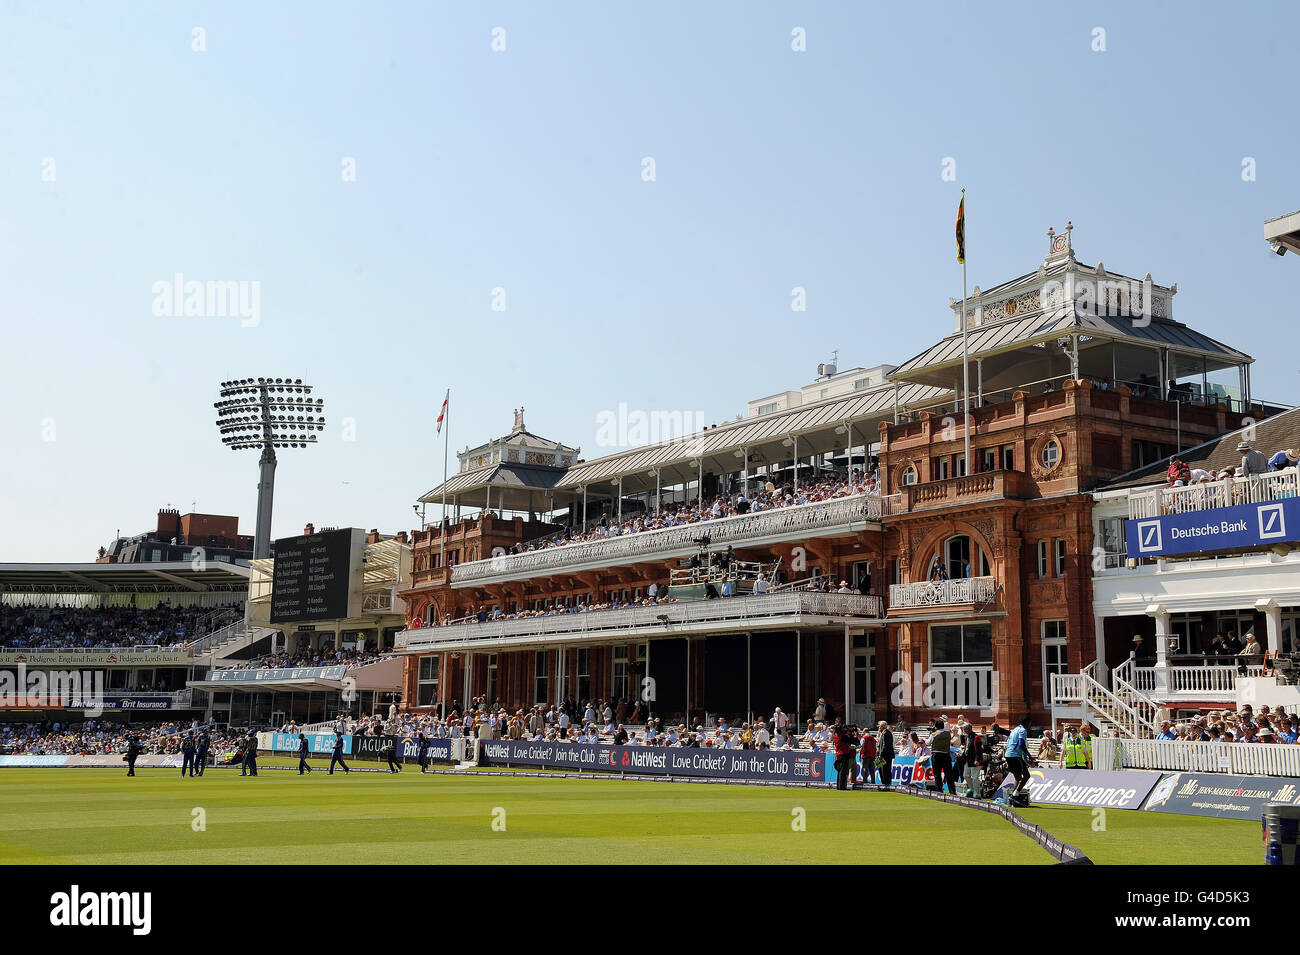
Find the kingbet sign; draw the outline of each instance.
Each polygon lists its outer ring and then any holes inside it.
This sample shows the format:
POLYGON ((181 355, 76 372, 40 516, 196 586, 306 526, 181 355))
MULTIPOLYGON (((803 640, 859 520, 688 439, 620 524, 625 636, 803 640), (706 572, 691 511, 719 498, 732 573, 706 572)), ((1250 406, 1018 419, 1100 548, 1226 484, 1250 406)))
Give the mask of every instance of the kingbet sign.
POLYGON ((1277 501, 1242 505, 1143 519, 1132 519, 1125 523, 1128 558, 1137 558, 1232 549, 1242 549, 1286 541, 1300 540, 1300 497, 1277 501))

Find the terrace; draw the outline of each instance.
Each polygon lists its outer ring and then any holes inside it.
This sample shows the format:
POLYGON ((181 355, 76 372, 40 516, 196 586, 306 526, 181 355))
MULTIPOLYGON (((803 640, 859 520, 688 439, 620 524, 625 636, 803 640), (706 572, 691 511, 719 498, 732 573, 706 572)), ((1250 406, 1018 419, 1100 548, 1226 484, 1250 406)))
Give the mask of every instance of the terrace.
POLYGON ((842 498, 686 524, 680 526, 502 556, 460 564, 452 569, 451 579, 453 588, 528 578, 552 572, 612 566, 649 558, 660 559, 688 556, 699 551, 698 538, 708 535, 712 546, 756 546, 801 538, 810 533, 826 534, 856 532, 878 522, 898 504, 898 496, 884 497, 863 494, 842 498))
POLYGON ((397 635, 396 649, 411 652, 509 647, 555 642, 605 641, 626 636, 631 639, 727 630, 788 629, 796 627, 862 625, 880 620, 882 603, 878 596, 785 591, 777 593, 593 611, 480 622, 472 620, 445 626, 403 631, 397 635))

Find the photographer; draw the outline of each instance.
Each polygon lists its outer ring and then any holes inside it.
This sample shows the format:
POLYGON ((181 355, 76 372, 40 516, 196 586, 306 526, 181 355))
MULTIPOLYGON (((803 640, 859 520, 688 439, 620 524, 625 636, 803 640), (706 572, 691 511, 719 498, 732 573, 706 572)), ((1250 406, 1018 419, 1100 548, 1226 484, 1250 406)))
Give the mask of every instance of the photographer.
POLYGON ((856 748, 854 744, 856 740, 856 735, 852 728, 841 724, 837 721, 833 729, 833 735, 835 750, 835 767, 837 771, 837 790, 845 790, 849 788, 854 769, 856 748))

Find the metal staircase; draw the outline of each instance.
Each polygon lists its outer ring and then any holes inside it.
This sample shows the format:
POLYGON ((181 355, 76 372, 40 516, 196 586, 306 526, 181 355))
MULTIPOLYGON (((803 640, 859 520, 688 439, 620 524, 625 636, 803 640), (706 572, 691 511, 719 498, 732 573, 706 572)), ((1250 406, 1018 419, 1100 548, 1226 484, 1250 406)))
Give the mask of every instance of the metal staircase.
POLYGON ((252 645, 276 632, 275 628, 252 625, 241 619, 188 645, 187 649, 195 657, 204 660, 212 665, 252 645))

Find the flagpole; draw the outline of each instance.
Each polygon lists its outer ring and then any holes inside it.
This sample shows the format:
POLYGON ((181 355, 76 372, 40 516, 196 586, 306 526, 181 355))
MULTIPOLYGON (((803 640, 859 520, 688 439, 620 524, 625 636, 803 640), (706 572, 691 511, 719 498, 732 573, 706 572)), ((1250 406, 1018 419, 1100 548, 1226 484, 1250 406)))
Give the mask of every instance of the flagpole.
POLYGON ((446 489, 448 465, 449 433, 449 399, 450 389, 448 388, 444 403, 445 408, 443 425, 444 433, 444 478, 442 486, 441 515, 441 522, 440 567, 445 568, 445 544, 447 523, 446 518, 446 489))
POLYGON ((963 384, 965 474, 973 473, 972 468, 970 444, 970 423, 968 342, 967 331, 967 287, 964 221, 964 197, 965 189, 962 188, 962 260, 963 290, 961 314, 962 332, 963 384))

